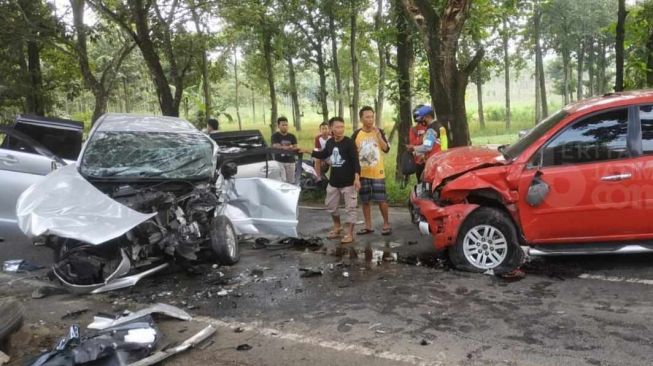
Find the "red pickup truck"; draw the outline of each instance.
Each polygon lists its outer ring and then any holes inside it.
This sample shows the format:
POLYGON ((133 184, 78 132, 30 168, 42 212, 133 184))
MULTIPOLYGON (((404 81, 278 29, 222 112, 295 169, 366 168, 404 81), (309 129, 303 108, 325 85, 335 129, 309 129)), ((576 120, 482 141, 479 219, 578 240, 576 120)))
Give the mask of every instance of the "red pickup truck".
POLYGON ((653 252, 653 109, 653 90, 609 94, 569 105, 541 122, 515 143, 495 150, 475 147, 455 148, 435 155, 428 160, 422 183, 414 187, 409 204, 413 222, 418 225, 421 232, 432 236, 435 248, 440 251, 446 249, 451 260, 457 268, 478 272, 492 271, 498 273, 512 271, 523 263, 524 247, 533 255, 544 255, 653 252))

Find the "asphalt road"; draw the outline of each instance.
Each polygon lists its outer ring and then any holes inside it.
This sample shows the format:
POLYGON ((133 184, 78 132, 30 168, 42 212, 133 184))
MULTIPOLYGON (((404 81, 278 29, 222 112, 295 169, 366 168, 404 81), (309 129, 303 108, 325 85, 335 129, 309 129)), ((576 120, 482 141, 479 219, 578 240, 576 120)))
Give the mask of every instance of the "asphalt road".
MULTIPOLYGON (((653 364, 653 268, 651 255, 596 256, 534 259, 524 266, 525 278, 507 279, 452 270, 442 261, 436 259, 428 238, 419 237, 404 209, 392 209, 394 236, 384 238, 377 233, 358 238, 357 244, 343 249, 328 241, 324 248, 275 248, 253 249, 253 242, 244 243, 241 262, 232 267, 199 266, 194 274, 174 269, 143 281, 133 288, 82 299, 117 308, 131 307, 152 302, 164 302, 187 308, 202 322, 210 322, 220 328, 213 346, 174 359, 171 364, 285 365, 293 364, 340 365, 643 365, 653 364), (254 347, 248 351, 236 351, 235 346, 244 342, 254 347), (235 328, 242 328, 243 333, 232 333, 235 328), (313 271, 314 276, 301 277, 313 271)), ((301 209, 300 230, 304 236, 324 236, 329 225, 327 212, 311 209, 301 209)), ((3 243, 1 258, 47 258, 42 252, 48 249, 13 243, 3 243)), ((48 309, 48 302, 76 301, 71 294, 64 298, 53 297, 40 300, 25 300, 34 308, 33 319, 39 318, 38 309, 48 309)))

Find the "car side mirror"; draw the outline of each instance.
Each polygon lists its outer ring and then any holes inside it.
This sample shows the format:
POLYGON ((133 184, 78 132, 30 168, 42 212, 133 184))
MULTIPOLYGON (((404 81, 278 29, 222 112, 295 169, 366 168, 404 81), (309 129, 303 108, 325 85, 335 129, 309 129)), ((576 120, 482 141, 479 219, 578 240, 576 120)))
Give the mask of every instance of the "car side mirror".
POLYGON ((52 162, 51 160, 51 171, 54 171, 63 167, 65 165, 53 160, 52 162))
POLYGON ((228 179, 236 175, 238 171, 238 167, 236 163, 234 162, 228 162, 224 164, 223 164, 221 168, 221 173, 225 179, 228 179))
POLYGON ((550 189, 549 185, 543 180, 541 178, 542 174, 541 172, 537 172, 529 188, 527 193, 526 200, 529 205, 533 207, 539 206, 545 199, 548 196, 550 189))

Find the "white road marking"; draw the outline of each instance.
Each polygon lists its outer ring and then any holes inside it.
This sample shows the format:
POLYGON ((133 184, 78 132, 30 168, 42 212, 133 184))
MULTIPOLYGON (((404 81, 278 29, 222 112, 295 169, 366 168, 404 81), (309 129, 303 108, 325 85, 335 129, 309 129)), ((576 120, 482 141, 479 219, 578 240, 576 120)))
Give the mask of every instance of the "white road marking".
POLYGON ((264 336, 314 346, 330 349, 340 352, 351 352, 359 355, 376 357, 387 360, 415 365, 424 366, 428 365, 439 366, 444 365, 445 356, 443 352, 438 352, 436 356, 437 360, 426 360, 417 356, 401 354, 387 351, 380 351, 367 347, 359 345, 326 340, 302 334, 284 332, 282 331, 264 327, 258 322, 249 323, 235 322, 228 322, 213 318, 200 316, 193 319, 195 320, 217 326, 233 329, 241 328, 245 331, 253 331, 264 336))
POLYGON ((647 279, 631 278, 615 276, 592 275, 588 274, 582 274, 577 277, 583 279, 602 280, 600 281, 614 282, 620 282, 640 284, 647 285, 653 285, 653 279, 647 279))

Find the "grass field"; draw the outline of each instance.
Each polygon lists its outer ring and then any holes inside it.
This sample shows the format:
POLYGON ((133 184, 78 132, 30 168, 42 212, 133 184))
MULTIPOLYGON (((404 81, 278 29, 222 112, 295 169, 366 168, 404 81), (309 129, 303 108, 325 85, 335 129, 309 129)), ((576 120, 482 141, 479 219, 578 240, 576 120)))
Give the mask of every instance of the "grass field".
MULTIPOLYGON (((515 141, 518 133, 521 129, 530 128, 534 125, 534 119, 532 109, 527 103, 515 105, 512 109, 512 125, 510 129, 506 129, 504 119, 504 109, 501 104, 488 104, 485 109, 486 125, 485 129, 481 129, 478 122, 475 105, 471 105, 468 109, 468 119, 473 145, 477 146, 489 144, 509 144, 515 141)), ((396 169, 397 147, 397 137, 391 143, 391 148, 389 153, 385 155, 386 183, 390 204, 404 204, 408 198, 410 190, 416 181, 412 176, 411 179, 405 188, 401 188, 400 183, 394 180, 396 169)), ((314 139, 318 132, 321 118, 318 114, 310 114, 303 117, 301 131, 296 131, 292 126, 292 120, 290 131, 297 136, 300 147, 307 148, 312 148, 314 139)), ((261 121, 260 123, 253 123, 249 121, 243 121, 243 129, 260 129, 268 141, 271 135, 269 127, 261 121)), ((388 134, 392 127, 394 111, 390 110, 383 114, 384 128, 388 134)), ((221 130, 238 130, 238 124, 234 122, 229 123, 221 121, 221 130)), ((309 200, 321 200, 321 195, 308 192, 304 197, 309 200)), ((351 135, 353 131, 347 117, 347 134, 351 135)), ((290 111, 281 108, 280 115, 290 116, 290 111)))

